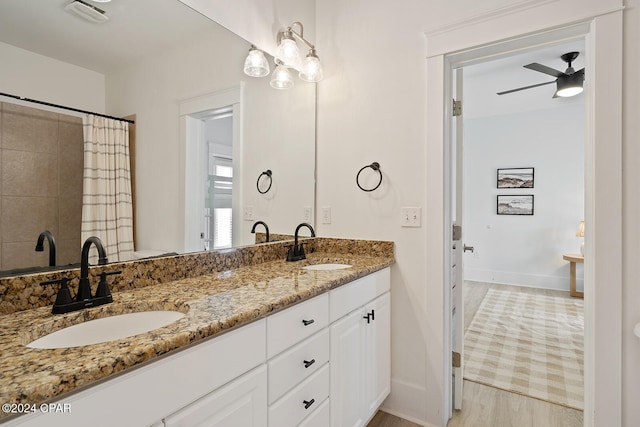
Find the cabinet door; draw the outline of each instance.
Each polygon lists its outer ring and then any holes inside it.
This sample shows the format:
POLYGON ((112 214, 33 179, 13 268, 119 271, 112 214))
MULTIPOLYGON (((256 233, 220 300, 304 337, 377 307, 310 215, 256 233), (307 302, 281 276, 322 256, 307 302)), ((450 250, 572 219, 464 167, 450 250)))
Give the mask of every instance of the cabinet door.
POLYGON ((331 348, 330 359, 331 371, 330 375, 331 383, 330 395, 331 399, 331 427, 356 427, 364 425, 362 388, 363 374, 363 328, 367 321, 363 317, 363 310, 359 309, 333 324, 330 331, 331 348))
POLYGON ((369 313, 371 321, 367 324, 365 318, 364 337, 364 401, 365 421, 370 418, 390 393, 390 293, 388 292, 365 306, 365 316, 369 313))
POLYGON ((263 365, 200 399, 192 404, 169 416, 164 419, 164 427, 267 427, 267 367, 263 365))

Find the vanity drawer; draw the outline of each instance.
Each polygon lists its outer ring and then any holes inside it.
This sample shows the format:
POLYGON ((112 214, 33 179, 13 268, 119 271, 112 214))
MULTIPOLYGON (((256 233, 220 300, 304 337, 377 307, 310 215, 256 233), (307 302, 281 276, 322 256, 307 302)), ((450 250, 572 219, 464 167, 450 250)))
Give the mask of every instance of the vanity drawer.
POLYGON ((330 344, 328 327, 268 362, 269 404, 273 403, 288 391, 307 377, 320 369, 325 363, 329 361, 329 348, 330 344))
POLYGON ((325 364, 322 368, 308 378, 275 403, 269 407, 269 426, 273 427, 294 426, 313 413, 329 396, 329 364, 325 364))
POLYGON ((275 314, 267 317, 267 358, 271 358, 286 349, 319 331, 328 325, 328 296, 326 293, 275 314))
POLYGON ((330 399, 327 399, 311 414, 300 423, 298 427, 325 427, 330 426, 330 399))

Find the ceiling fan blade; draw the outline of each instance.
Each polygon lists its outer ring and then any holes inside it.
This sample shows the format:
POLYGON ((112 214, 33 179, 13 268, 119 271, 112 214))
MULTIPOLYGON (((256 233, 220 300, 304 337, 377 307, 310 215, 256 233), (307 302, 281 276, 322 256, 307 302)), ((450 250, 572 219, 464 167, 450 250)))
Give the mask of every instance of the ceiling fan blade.
POLYGON ((555 83, 555 81, 552 81, 548 82, 532 85, 518 88, 501 92, 497 93, 497 95, 502 95, 511 93, 524 90, 541 86, 550 84, 555 83))
POLYGON ((538 63, 530 63, 532 64, 524 65, 524 68, 530 69, 539 72, 553 76, 557 78, 558 77, 565 74, 564 72, 557 70, 538 63))

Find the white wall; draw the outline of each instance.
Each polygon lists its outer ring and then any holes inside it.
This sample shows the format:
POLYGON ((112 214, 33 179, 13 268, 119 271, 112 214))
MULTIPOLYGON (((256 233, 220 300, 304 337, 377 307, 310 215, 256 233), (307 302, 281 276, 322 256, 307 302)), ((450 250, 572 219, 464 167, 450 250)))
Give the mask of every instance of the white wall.
MULTIPOLYGON (((277 32, 286 28, 296 21, 303 24, 303 37, 313 44, 316 39, 315 34, 315 0, 235 0, 233 7, 229 7, 229 3, 225 0, 178 0, 194 9, 251 42, 259 48, 275 56, 277 48, 276 37, 277 32)), ((295 31, 300 32, 299 26, 294 26, 295 31)))
MULTIPOLYGON (((572 0, 561 0, 539 7, 524 7, 511 26, 495 25, 491 19, 509 15, 511 5, 531 6, 533 2, 497 1, 490 3, 467 0, 459 2, 404 0, 391 3, 383 0, 357 1, 324 0, 317 3, 318 49, 330 53, 324 55, 325 79, 319 84, 317 205, 332 207, 332 225, 318 225, 319 235, 394 240, 397 262, 392 271, 392 393, 383 406, 388 410, 427 425, 442 425, 443 371, 444 350, 442 343, 443 317, 442 283, 427 285, 431 277, 443 273, 427 270, 425 265, 428 254, 425 242, 434 237, 426 234, 427 225, 440 221, 439 212, 431 212, 426 198, 428 167, 439 164, 439 159, 428 159, 425 154, 426 129, 424 125, 426 97, 438 95, 425 93, 426 80, 425 57, 427 48, 423 34, 425 30, 462 27, 476 17, 482 29, 477 35, 477 43, 508 37, 518 24, 522 33, 558 23, 586 8, 584 3, 572 0), (358 169, 372 161, 380 161, 385 178, 382 189, 367 195, 357 189, 353 180, 358 169), (423 206, 423 228, 405 230, 399 226, 401 206, 423 206), (480 15, 493 7, 504 8, 483 19, 480 15), (562 13, 548 13, 551 7, 562 13)), ((624 417, 628 427, 637 424, 639 409, 631 402, 640 392, 637 369, 630 367, 633 360, 640 360, 638 340, 631 335, 632 321, 640 321, 637 302, 640 298, 640 287, 633 281, 640 271, 633 257, 632 242, 637 240, 639 229, 633 226, 626 247, 624 294, 636 297, 627 303, 624 318, 625 375, 636 373, 625 380, 624 417)), ((626 28, 625 53, 630 56, 625 89, 627 120, 635 122, 627 124, 624 145, 633 158, 626 157, 625 188, 626 226, 638 213, 638 178, 629 171, 639 167, 638 149, 631 146, 640 136, 637 121, 638 84, 630 67, 638 65, 638 30, 626 28)), ((637 0, 626 2, 635 8, 625 11, 637 29, 637 0)), ((590 2, 589 7, 615 8, 618 2, 590 2)), ((442 41, 434 37, 429 40, 439 44, 430 51, 437 53, 442 41)), ((606 371, 607 367, 598 365, 598 371, 606 371)))
POLYGON ((564 253, 579 253, 580 239, 575 236, 579 223, 584 217, 584 105, 571 105, 552 109, 464 120, 463 238, 466 245, 474 246, 474 253, 468 252, 464 254, 464 279, 469 280, 569 290, 569 264, 561 258, 564 253), (534 189, 496 189, 496 169, 512 167, 535 167, 534 189), (534 216, 496 215, 496 195, 530 194, 534 195, 534 216))
MULTIPOLYGON (((51 58, 41 55, 4 43, 0 42, 0 92, 48 102, 79 109, 102 113, 105 109, 105 78, 102 74, 51 58)), ((13 102, 9 98, 6 102, 13 102)), ((24 104, 32 106, 37 104, 24 104)))

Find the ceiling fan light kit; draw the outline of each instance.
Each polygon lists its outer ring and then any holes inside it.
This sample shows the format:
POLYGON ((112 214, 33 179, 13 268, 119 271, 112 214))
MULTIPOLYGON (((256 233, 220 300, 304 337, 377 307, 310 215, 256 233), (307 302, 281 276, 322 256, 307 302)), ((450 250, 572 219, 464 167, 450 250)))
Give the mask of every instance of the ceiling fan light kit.
POLYGON ((557 90, 556 95, 559 97, 571 97, 577 95, 583 91, 584 73, 577 72, 573 74, 566 76, 562 76, 557 79, 557 90))
POLYGON ((579 56, 579 52, 569 52, 561 56, 561 59, 568 64, 567 69, 563 72, 538 63, 533 63, 524 65, 525 68, 556 77, 556 80, 513 89, 496 93, 499 95, 503 95, 550 84, 556 83, 557 87, 556 92, 552 98, 561 97, 569 97, 577 95, 583 91, 583 87, 585 68, 575 71, 572 66, 572 62, 579 56))

